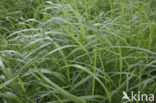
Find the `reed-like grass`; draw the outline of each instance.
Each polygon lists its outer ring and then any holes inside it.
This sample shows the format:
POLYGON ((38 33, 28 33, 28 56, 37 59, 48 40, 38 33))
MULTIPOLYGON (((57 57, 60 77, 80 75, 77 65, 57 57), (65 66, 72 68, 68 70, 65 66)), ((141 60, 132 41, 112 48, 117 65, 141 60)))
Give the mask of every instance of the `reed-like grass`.
POLYGON ((123 96, 122 92, 125 91, 128 93, 132 91, 150 94, 156 94, 156 44, 156 10, 154 5, 156 2, 153 0, 78 0, 12 0, 1 0, 0 3, 0 78, 0 103, 123 103, 122 96, 123 96))

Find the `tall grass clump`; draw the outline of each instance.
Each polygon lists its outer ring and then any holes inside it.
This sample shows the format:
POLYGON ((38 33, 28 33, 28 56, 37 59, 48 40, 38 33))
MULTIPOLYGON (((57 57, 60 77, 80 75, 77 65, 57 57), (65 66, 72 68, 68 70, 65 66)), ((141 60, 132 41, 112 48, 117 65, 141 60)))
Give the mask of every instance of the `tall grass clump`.
POLYGON ((0 3, 0 81, 0 103, 123 103, 122 96, 123 96, 122 91, 129 93, 132 91, 139 92, 146 94, 156 93, 156 33, 156 9, 154 5, 156 2, 153 0, 78 0, 14 0, 11 1, 7 0, 2 0, 0 3))

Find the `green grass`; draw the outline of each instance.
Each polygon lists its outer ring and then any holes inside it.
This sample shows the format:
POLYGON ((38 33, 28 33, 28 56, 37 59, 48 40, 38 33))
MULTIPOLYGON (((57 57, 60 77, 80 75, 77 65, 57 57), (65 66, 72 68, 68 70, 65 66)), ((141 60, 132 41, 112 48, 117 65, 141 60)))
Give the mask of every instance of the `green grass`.
POLYGON ((156 94, 156 24, 156 9, 154 5, 156 2, 155 0, 48 0, 50 1, 42 0, 1 0, 0 3, 0 103, 123 103, 122 96, 123 96, 122 92, 125 91, 129 93, 132 91, 150 94, 156 94))

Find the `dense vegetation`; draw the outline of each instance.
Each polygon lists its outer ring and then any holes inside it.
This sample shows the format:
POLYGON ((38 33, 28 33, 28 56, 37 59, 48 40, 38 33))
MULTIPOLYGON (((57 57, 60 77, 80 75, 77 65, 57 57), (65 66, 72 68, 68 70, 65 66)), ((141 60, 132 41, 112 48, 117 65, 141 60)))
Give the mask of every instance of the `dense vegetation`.
POLYGON ((125 91, 128 93, 132 91, 144 93, 148 94, 152 93, 156 93, 156 14, 156 0, 53 0, 49 1, 43 0, 0 0, 0 103, 123 103, 122 96, 123 96, 122 92, 125 91))

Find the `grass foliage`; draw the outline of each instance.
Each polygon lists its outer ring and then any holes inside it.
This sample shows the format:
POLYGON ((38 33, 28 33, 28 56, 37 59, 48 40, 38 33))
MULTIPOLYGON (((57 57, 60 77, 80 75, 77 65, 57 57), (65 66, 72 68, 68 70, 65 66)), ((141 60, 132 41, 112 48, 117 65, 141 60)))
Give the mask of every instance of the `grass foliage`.
POLYGON ((48 0, 50 1, 42 0, 1 0, 0 3, 0 103, 122 103, 122 91, 130 92, 131 91, 141 91, 141 93, 156 93, 156 33, 156 10, 155 6, 156 2, 155 0, 48 0))

